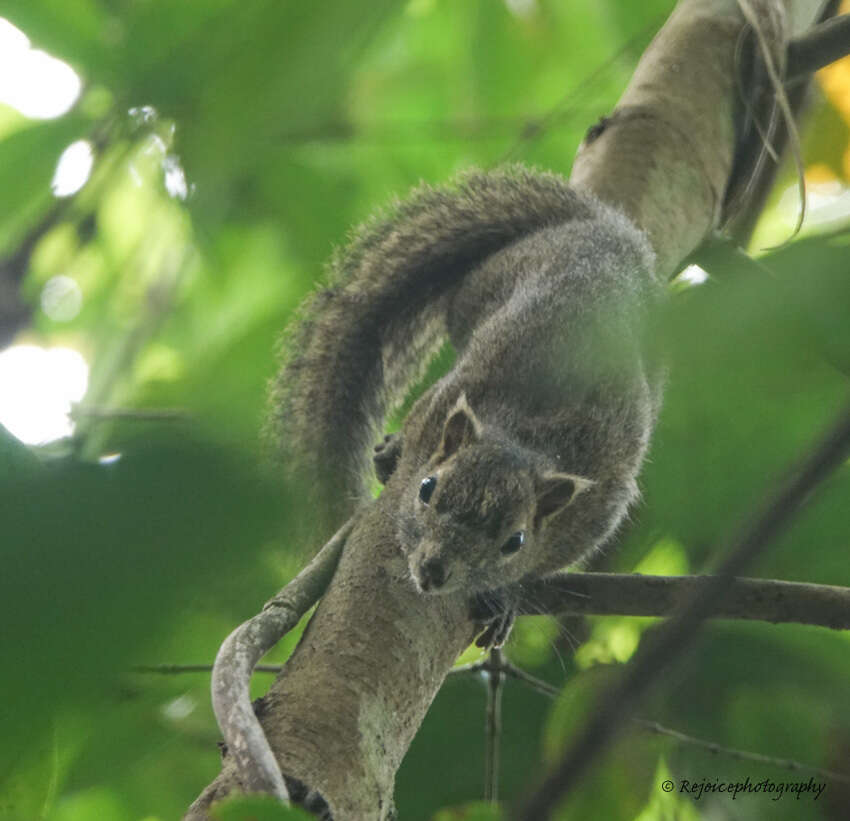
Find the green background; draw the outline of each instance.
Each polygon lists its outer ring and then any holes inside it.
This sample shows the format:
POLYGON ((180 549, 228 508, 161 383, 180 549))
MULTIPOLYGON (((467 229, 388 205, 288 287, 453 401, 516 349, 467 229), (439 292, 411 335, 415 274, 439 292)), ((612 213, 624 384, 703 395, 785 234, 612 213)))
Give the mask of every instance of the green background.
MULTIPOLYGON (((82 98, 69 115, 38 123, 0 106, 0 270, 22 272, 21 303, 30 320, 16 341, 78 348, 92 365, 88 404, 135 409, 178 408, 186 417, 163 422, 81 418, 74 439, 35 450, 0 436, 0 688, 0 819, 175 819, 219 769, 207 674, 161 675, 131 671, 135 665, 211 663, 221 639, 295 573, 316 546, 299 542, 299 488, 283 486, 260 434, 277 336, 349 228, 420 180, 442 181, 461 169, 516 159, 567 173, 584 131, 612 108, 649 40, 671 8, 671 2, 436 0, 358 2, 5 0, 0 11, 42 48, 73 65, 85 83, 82 98), (79 137, 94 140, 98 157, 89 183, 71 199, 54 201, 48 187, 60 152, 79 137), (83 293, 83 310, 69 322, 52 321, 39 309, 40 288, 57 273, 75 278, 83 293), (166 156, 180 161, 192 190, 185 202, 168 196, 162 176, 166 156), (145 105, 156 111, 149 119, 127 113, 145 105), (123 458, 110 466, 96 460, 117 451, 123 458)), ((847 219, 804 235, 762 257, 771 274, 718 262, 709 283, 677 293, 659 324, 659 342, 671 359, 666 403, 632 523, 603 558, 607 569, 663 573, 698 572, 710 567, 720 543, 847 401, 850 362, 847 219)), ((641 714, 678 730, 727 745, 834 769, 846 766, 850 737, 848 637, 822 629, 723 622, 712 624, 658 685, 641 714)), ((555 702, 510 680, 505 687, 502 792, 512 802, 530 790, 652 621, 610 617, 581 621, 528 618, 519 623, 507 655, 564 691, 555 702)), ((830 783, 821 799, 707 796, 698 801, 660 792, 663 778, 795 781, 802 775, 721 757, 631 728, 585 780, 560 819, 839 818, 850 801, 847 785, 830 783)), ((477 677, 454 676, 442 688, 398 776, 397 802, 403 821, 418 821, 482 796, 485 686, 477 677)), ((752 574, 849 586, 847 497, 850 475, 845 466, 821 488, 752 574)), ((806 160, 839 171, 849 134, 837 111, 817 97, 805 135, 806 160)), ((782 242, 793 226, 776 195, 760 230, 782 242)), ((493 817, 473 805, 438 819, 493 817)), ((283 661, 297 639, 292 634, 270 656, 283 661)), ((269 679, 258 674, 254 690, 260 695, 269 679)), ((778 189, 794 185, 787 168, 778 189)))

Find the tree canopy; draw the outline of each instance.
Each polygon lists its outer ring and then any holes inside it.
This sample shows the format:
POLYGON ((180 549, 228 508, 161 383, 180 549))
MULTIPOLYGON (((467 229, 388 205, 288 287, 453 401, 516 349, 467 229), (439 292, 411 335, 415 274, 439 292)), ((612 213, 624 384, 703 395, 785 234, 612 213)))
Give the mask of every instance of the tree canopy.
MULTIPOLYGON (((670 1, 418 0, 316 3, 204 0, 188 3, 6 0, 0 31, 0 345, 0 463, 3 743, 0 764, 0 819, 176 818, 216 771, 218 755, 205 671, 163 675, 138 667, 211 664, 221 639, 294 574, 317 547, 303 539, 300 488, 283 485, 260 432, 279 333, 350 228, 422 179, 437 182, 468 166, 491 167, 509 158, 566 173, 585 130, 612 108, 642 52, 673 5, 670 1), (67 64, 81 81, 77 95, 68 74, 51 75, 53 89, 69 88, 64 112, 32 110, 39 50, 67 64), (38 419, 74 398, 72 435, 57 439, 38 419), (48 371, 45 357, 60 347, 79 353, 48 371)), ((750 247, 760 266, 719 259, 707 274, 690 268, 669 308, 658 342, 671 358, 666 400, 634 520, 605 558, 606 569, 669 575, 707 570, 717 548, 846 403, 850 356, 848 255, 850 200, 850 65, 847 58, 820 72, 802 135, 810 211, 802 234, 790 240, 797 214, 795 169, 787 162, 750 247)), ((831 770, 841 769, 850 738, 845 689, 850 673, 845 634, 811 627, 720 621, 712 623, 649 700, 643 717, 700 739, 831 770)), ((504 690, 501 788, 508 801, 524 795, 558 754, 597 690, 632 653, 655 619, 607 616, 586 619, 522 618, 506 653, 513 662, 560 689, 553 699, 508 679, 504 690)), ((559 818, 698 818, 710 805, 729 810, 726 796, 662 793, 663 779, 806 781, 810 775, 724 756, 636 726, 585 782, 559 818)), ((482 797, 486 690, 478 676, 458 674, 446 682, 399 772, 396 799, 402 819, 491 818, 486 809, 449 810, 482 797)), ((847 504, 850 476, 845 466, 826 482, 755 570, 762 577, 850 586, 847 504)), ((848 803, 847 785, 830 780, 820 800, 747 796, 735 805, 747 818, 832 818, 848 803)), ((272 653, 270 664, 285 661, 300 634, 296 630, 272 653)))

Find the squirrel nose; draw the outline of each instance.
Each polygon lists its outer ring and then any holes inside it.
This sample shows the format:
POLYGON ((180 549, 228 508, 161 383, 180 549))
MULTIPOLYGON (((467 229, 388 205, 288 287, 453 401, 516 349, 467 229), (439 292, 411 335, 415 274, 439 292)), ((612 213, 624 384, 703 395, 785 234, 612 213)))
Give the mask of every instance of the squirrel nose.
POLYGON ((444 563, 438 558, 431 558, 424 560, 420 565, 419 571, 420 583, 423 591, 429 591, 431 588, 438 589, 443 586, 447 578, 444 563))

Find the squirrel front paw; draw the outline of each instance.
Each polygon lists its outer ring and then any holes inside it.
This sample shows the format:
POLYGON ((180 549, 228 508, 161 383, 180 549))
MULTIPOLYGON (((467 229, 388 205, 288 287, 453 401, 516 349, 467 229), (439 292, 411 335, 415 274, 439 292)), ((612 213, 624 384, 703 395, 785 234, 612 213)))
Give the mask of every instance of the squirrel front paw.
POLYGON ((475 642, 476 646, 484 649, 501 648, 505 643, 509 636, 516 618, 516 606, 511 595, 503 591, 478 594, 474 597, 470 606, 472 616, 482 631, 477 637, 475 642))
POLYGON ((382 441, 374 447, 373 463, 376 475, 381 484, 386 484, 396 468, 401 455, 403 438, 401 433, 396 434, 387 434, 382 441))

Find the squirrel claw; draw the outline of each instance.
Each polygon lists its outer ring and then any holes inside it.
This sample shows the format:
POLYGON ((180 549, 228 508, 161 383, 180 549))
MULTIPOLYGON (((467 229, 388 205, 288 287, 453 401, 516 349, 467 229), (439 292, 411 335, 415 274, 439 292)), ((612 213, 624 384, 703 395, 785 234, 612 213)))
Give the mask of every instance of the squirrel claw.
POLYGON ((374 450, 373 462, 376 475, 381 484, 385 484, 396 469, 402 450, 402 434, 385 434, 383 441, 375 445, 374 450))
POLYGON ((512 616, 508 618, 493 623, 486 627, 485 631, 477 637, 475 643, 477 647, 487 650, 500 648, 504 645, 508 638, 512 629, 514 620, 512 616))
POLYGON ((373 450, 377 453, 380 453, 386 449, 387 447, 395 437, 395 434, 386 434, 383 438, 383 440, 375 445, 373 450))
POLYGON ((490 593, 477 596, 472 603, 472 615, 484 629, 475 641, 476 646, 485 649, 500 648, 505 644, 511 632, 516 616, 516 609, 504 595, 490 593))

